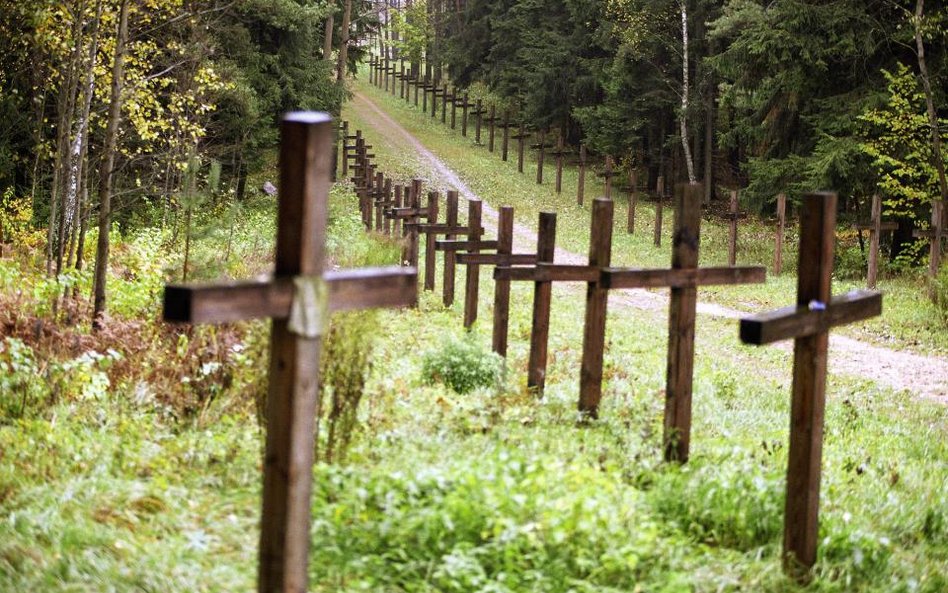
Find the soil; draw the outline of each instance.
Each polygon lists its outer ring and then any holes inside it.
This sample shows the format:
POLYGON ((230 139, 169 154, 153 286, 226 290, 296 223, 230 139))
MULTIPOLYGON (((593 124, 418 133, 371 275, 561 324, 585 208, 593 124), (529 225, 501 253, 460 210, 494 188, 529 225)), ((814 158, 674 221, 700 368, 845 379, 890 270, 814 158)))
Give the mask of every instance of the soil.
MULTIPOLYGON (((896 390, 906 390, 922 398, 932 399, 948 405, 948 359, 888 349, 843 336, 830 334, 829 366, 834 373, 870 380, 896 390)), ((350 106, 372 130, 365 130, 368 137, 380 137, 395 145, 414 152, 414 158, 423 169, 417 174, 433 179, 438 179, 441 185, 455 188, 465 199, 480 199, 456 173, 376 104, 362 94, 356 93, 350 106)), ((668 293, 657 293, 639 289, 612 291, 609 301, 610 306, 630 307, 653 311, 664 316, 668 306, 668 293)), ((752 313, 698 301, 698 314, 731 319, 738 319, 752 313)), ((528 252, 535 249, 536 234, 532 228, 515 223, 515 251, 528 252)), ((555 259, 558 264, 587 264, 587 256, 556 248, 555 259)), ((496 222, 498 214, 496 209, 482 199, 485 227, 496 222)), ((777 346, 789 350, 793 344, 783 343, 777 346)))

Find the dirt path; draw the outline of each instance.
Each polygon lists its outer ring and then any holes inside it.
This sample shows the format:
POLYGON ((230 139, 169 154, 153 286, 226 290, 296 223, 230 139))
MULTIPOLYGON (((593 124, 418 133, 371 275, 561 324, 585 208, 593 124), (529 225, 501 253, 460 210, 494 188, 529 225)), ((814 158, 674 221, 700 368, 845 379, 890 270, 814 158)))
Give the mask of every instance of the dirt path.
MULTIPOLYGON (((922 397, 929 398, 948 404, 948 361, 942 358, 895 351, 838 335, 830 335, 830 365, 834 372, 870 380, 897 390, 905 389, 922 397)), ((364 95, 356 93, 350 107, 373 129, 364 131, 371 138, 379 138, 413 153, 427 177, 439 180, 442 185, 455 188, 465 199, 480 199, 456 173, 384 111, 364 95)), ((610 292, 610 305, 664 312, 669 304, 667 294, 633 289, 610 292)), ((733 319, 745 316, 749 313, 709 303, 698 302, 698 312, 704 315, 733 319)), ((516 251, 531 251, 535 249, 536 235, 532 229, 520 224, 514 224, 516 251)), ((584 255, 557 248, 555 255, 556 263, 573 264, 586 264, 588 259, 584 255)), ((483 201, 484 218, 495 224, 499 213, 491 205, 483 201)), ((790 344, 784 343, 781 347, 790 349, 790 344)))

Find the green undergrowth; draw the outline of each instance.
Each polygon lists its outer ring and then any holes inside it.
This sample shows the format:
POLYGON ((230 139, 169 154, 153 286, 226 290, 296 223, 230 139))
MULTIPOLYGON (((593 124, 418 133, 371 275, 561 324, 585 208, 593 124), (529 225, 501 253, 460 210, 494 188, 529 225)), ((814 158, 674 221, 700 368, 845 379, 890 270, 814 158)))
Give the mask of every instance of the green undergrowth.
MULTIPOLYGON (((425 354, 463 343, 460 356, 489 360, 492 285, 482 271, 479 320, 468 335, 461 327, 461 302, 446 309, 435 295, 423 292, 418 309, 374 313, 371 360, 364 375, 344 374, 338 381, 365 381, 343 462, 315 467, 310 592, 631 592, 655 593, 770 592, 943 592, 948 584, 948 410, 859 380, 830 374, 825 439, 820 557, 810 586, 795 586, 780 571, 780 550, 789 411, 790 353, 783 348, 747 348, 737 341, 735 322, 703 318, 697 329, 692 459, 683 467, 660 463, 667 330, 664 318, 648 311, 613 307, 609 313, 602 419, 581 425, 576 414, 581 347, 582 291, 560 286, 554 289, 546 395, 540 400, 524 386, 533 287, 513 286, 508 355, 503 371, 463 394, 425 376, 425 354)), ((95 342, 60 322, 61 342, 78 343, 77 350, 33 339, 27 330, 0 340, 0 591, 86 592, 113 591, 209 592, 253 590, 255 575, 262 441, 254 405, 265 385, 267 324, 257 323, 217 329, 153 327, 144 347, 129 337, 148 325, 95 342), (36 377, 54 378, 57 389, 48 391, 36 377), (19 408, 26 392, 30 409, 19 408)), ((385 265, 398 257, 398 245, 362 232, 351 193, 340 186, 332 193, 329 254, 333 266, 385 265)), ((16 271, 24 287, 40 273, 22 261, 16 271)), ((257 240, 263 256, 271 247, 270 225, 257 240)), ((221 248, 208 236, 199 240, 198 253, 221 248)), ((21 306, 40 299, 23 292, 21 306)))
MULTIPOLYGON (((546 158, 543 186, 535 184, 535 152, 528 150, 524 174, 517 173, 516 144, 511 142, 510 158, 505 164, 501 159, 499 134, 493 155, 487 150, 486 129, 482 131, 482 146, 475 146, 473 126, 469 127, 467 138, 461 136, 459 121, 455 131, 440 122, 440 113, 433 119, 414 106, 359 79, 353 87, 374 102, 460 176, 461 180, 477 195, 494 207, 513 205, 517 222, 535 230, 538 211, 557 211, 557 245, 580 255, 588 252, 591 198, 602 194, 603 186, 592 170, 587 170, 584 206, 576 204, 577 167, 564 167, 562 194, 554 192, 555 160, 546 158)), ((917 273, 896 274, 883 269, 878 287, 884 294, 883 316, 857 325, 838 329, 841 333, 887 347, 943 355, 948 354, 948 332, 940 312, 928 297, 924 279, 917 273)), ((699 299, 750 313, 793 304, 796 285, 798 231, 791 213, 784 244, 783 271, 779 276, 772 275, 775 221, 750 217, 740 221, 737 265, 762 265, 768 268, 768 281, 762 285, 701 288, 699 299)), ((636 212, 635 234, 627 234, 628 196, 615 191, 615 203, 612 262, 615 266, 662 267, 670 266, 673 213, 668 200, 663 210, 662 247, 653 245, 655 213, 653 203, 640 199, 636 212)), ((444 192, 452 187, 407 147, 403 136, 383 134, 373 128, 381 120, 374 112, 357 110, 349 103, 342 113, 352 130, 362 129, 376 154, 379 169, 403 182, 416 175, 426 179, 426 187, 444 192)), ((836 294, 864 288, 865 254, 859 251, 857 234, 840 230, 834 286, 836 294)), ((729 225, 716 214, 706 212, 702 219, 700 266, 727 265, 729 225)), ((467 208, 461 205, 461 219, 465 218, 467 208)))

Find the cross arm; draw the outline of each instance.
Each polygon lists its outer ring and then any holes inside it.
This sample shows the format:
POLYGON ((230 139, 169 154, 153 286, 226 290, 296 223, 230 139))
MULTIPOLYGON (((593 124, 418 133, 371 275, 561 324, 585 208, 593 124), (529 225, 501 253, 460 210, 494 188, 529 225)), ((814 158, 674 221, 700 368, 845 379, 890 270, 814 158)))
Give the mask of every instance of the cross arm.
MULTIPOLYGON (((288 318, 295 291, 292 277, 262 280, 212 284, 171 285, 166 287, 164 295, 164 321, 180 323, 211 323, 216 324, 263 318, 288 318)), ((330 312, 376 307, 413 306, 417 303, 417 280, 415 269, 396 266, 379 268, 365 268, 327 272, 323 276, 328 288, 330 312)))
MULTIPOLYGON (((898 223, 894 222, 883 222, 879 224, 879 231, 893 231, 898 229, 898 223)), ((875 230, 875 225, 871 222, 867 223, 858 223, 853 226, 857 230, 868 230, 870 231, 875 230)))
POLYGON ((461 253, 456 256, 456 263, 463 265, 490 265, 503 266, 526 265, 534 265, 538 262, 536 254, 510 254, 488 253, 461 253))
POLYGON ((435 243, 435 249, 441 251, 463 251, 488 250, 497 249, 499 244, 497 240, 437 240, 435 243))
POLYGON ((535 266, 506 268, 502 267, 494 268, 494 280, 548 282, 566 281, 585 282, 598 282, 602 269, 596 266, 551 264, 540 264, 535 266))
POLYGON ((761 345, 792 338, 805 337, 829 330, 832 327, 859 321, 880 315, 882 310, 882 294, 874 291, 854 291, 833 298, 826 308, 799 306, 792 306, 740 320, 740 338, 745 343, 761 345))
POLYGON ((721 267, 666 269, 607 268, 602 271, 602 282, 605 288, 648 288, 665 287, 680 288, 704 285, 720 285, 762 283, 766 280, 766 269, 762 266, 750 266, 746 267, 721 267))
POLYGON ((414 226, 418 227, 419 232, 430 234, 460 235, 465 236, 470 234, 475 235, 483 234, 485 228, 476 229, 472 229, 468 226, 450 225, 443 223, 426 224, 406 223, 408 227, 414 226))

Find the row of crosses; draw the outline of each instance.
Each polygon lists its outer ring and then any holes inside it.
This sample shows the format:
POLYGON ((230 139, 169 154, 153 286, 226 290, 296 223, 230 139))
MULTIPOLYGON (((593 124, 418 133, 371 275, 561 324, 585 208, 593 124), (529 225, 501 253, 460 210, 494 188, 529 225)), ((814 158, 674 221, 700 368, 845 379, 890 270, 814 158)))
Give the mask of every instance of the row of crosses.
MULTIPOLYGON (((315 420, 318 408, 319 360, 322 339, 331 312, 372 307, 411 307, 417 303, 417 270, 411 266, 324 272, 327 205, 333 159, 333 124, 328 114, 303 112, 286 115, 281 128, 279 207, 274 275, 272 279, 207 285, 171 285, 165 291, 164 316, 167 321, 187 323, 225 323, 254 318, 272 318, 258 584, 260 593, 305 592, 307 584, 315 420)), ((457 263, 468 265, 468 292, 475 291, 478 266, 493 265, 497 294, 509 296, 509 281, 533 281, 535 294, 529 380, 542 394, 552 282, 581 282, 587 285, 579 409, 586 417, 596 417, 600 402, 608 291, 619 288, 668 286, 671 290, 665 407, 664 458, 682 464, 689 458, 695 321, 698 286, 764 281, 763 267, 698 268, 701 185, 677 186, 672 264, 668 270, 611 267, 613 201, 602 198, 593 201, 589 258, 586 266, 554 263, 556 214, 541 213, 536 254, 512 253, 513 210, 502 208, 497 241, 481 238, 480 201, 471 201, 467 228, 457 225, 457 195, 449 193, 447 222, 407 223, 430 239, 442 233, 447 238, 435 241, 435 248, 456 255, 457 263)), ((880 314, 882 296, 874 292, 858 292, 832 298, 831 283, 837 201, 835 194, 810 194, 803 199, 797 305, 741 320, 740 337, 746 343, 765 344, 786 339, 795 339, 784 545, 785 566, 790 574, 804 578, 816 560, 818 509, 829 329, 880 314)), ((506 325, 501 336, 495 325, 494 349, 506 351, 506 325)), ((472 311, 465 310, 466 326, 476 318, 476 294, 472 311)), ((416 211, 420 181, 411 190, 416 211)), ((397 207, 388 215, 398 217, 397 207)))

